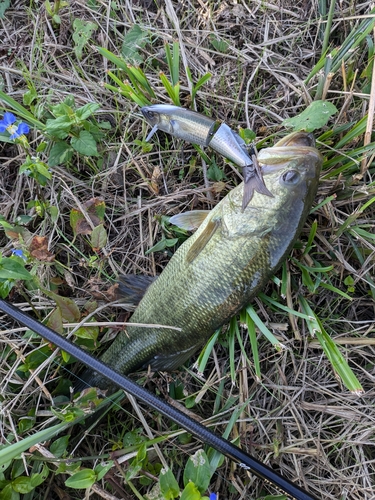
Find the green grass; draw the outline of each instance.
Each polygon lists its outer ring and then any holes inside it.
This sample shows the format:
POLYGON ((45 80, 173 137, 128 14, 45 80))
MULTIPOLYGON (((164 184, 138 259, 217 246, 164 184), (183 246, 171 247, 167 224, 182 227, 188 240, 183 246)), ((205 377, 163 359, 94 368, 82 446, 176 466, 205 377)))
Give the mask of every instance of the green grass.
MULTIPOLYGON (((112 3, 109 10, 94 1, 86 5, 46 4, 46 16, 39 16, 40 5, 5 9, 2 33, 6 58, 0 59, 0 108, 28 123, 32 132, 16 143, 0 133, 0 225, 1 231, 0 294, 99 356, 129 315, 130 305, 107 304, 116 298, 112 286, 118 272, 160 274, 177 246, 186 236, 168 225, 167 216, 192 209, 210 209, 241 181, 238 170, 222 158, 162 134, 151 145, 144 142, 148 131, 138 107, 153 102, 177 103, 224 120, 235 130, 255 131, 258 147, 270 146, 290 130, 279 125, 322 100, 339 110, 313 128, 324 162, 317 198, 301 235, 286 263, 259 297, 211 339, 198 358, 198 374, 188 366, 171 374, 136 374, 139 382, 205 420, 206 424, 322 498, 373 498, 374 465, 368 424, 374 417, 371 395, 374 357, 374 136, 366 133, 372 120, 374 45, 370 4, 329 3, 325 12, 316 2, 304 12, 294 3, 283 2, 284 16, 271 4, 188 4, 170 4, 162 11, 153 3, 146 8, 112 3), (11 254, 14 249, 22 250, 25 259, 11 254)), ((71 498, 84 499, 86 486, 92 488, 92 498, 103 498, 106 492, 117 498, 147 498, 159 482, 179 495, 189 487, 184 474, 201 444, 142 404, 117 398, 98 423, 77 423, 100 402, 94 390, 74 401, 69 388, 81 368, 67 353, 59 353, 44 340, 3 317, 0 347, 1 407, 0 500, 53 498, 65 489, 71 498), (172 471, 162 475, 162 466, 172 471)), ((185 491, 186 498, 203 498, 215 491, 220 499, 257 498, 278 494, 273 488, 237 469, 213 450, 204 449, 209 466, 203 479, 195 478, 198 493, 185 491)))

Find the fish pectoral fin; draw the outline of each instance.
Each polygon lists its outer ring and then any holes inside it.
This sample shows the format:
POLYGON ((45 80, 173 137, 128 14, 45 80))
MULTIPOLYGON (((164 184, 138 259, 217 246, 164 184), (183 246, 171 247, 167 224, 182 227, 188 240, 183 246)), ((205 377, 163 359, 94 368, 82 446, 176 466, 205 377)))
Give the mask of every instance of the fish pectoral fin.
POLYGON ((196 211, 185 212, 172 216, 169 220, 170 223, 180 228, 191 231, 198 228, 206 218, 210 211, 208 210, 194 210, 196 211))
POLYGON ((189 250, 186 255, 186 261, 190 264, 199 254, 204 248, 212 237, 216 231, 220 224, 220 219, 210 221, 202 232, 194 242, 191 246, 189 250))
POLYGON ((255 161, 254 165, 250 165, 243 167, 244 185, 244 191, 242 203, 242 212, 246 208, 248 204, 251 200, 255 190, 259 193, 273 198, 274 196, 268 189, 265 184, 261 173, 256 160, 255 161))
POLYGON ((129 274, 125 275, 119 276, 118 283, 118 289, 117 294, 119 299, 123 299, 130 303, 137 304, 139 303, 145 294, 148 288, 157 278, 157 277, 141 275, 129 274))
POLYGON ((197 344, 188 348, 188 349, 170 354, 164 354, 158 355, 153 358, 147 363, 153 371, 172 371, 178 368, 186 361, 191 357, 201 344, 197 344))

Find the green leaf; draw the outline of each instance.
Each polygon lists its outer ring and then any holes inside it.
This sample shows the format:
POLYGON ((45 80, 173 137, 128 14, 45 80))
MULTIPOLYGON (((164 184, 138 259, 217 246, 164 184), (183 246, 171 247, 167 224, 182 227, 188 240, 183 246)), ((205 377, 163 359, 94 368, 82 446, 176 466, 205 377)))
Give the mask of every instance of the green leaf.
POLYGON ((7 258, 2 258, 0 261, 0 278, 4 279, 17 280, 19 279, 24 280, 32 280, 33 276, 25 269, 23 265, 16 260, 11 257, 7 258))
POLYGON ((51 168, 58 165, 67 163, 72 157, 74 153, 74 149, 68 144, 64 142, 56 142, 52 147, 49 155, 48 164, 51 168))
POLYGON ((91 133, 85 130, 81 130, 78 138, 74 136, 71 140, 71 144, 74 149, 78 152, 86 156, 98 156, 97 146, 94 138, 91 133))
POLYGON ((256 134, 251 129, 245 128, 240 128, 239 130, 239 134, 241 138, 245 141, 246 144, 248 144, 253 141, 256 137, 256 134))
POLYGON ((180 500, 201 500, 201 495, 194 483, 190 482, 191 483, 187 484, 183 491, 181 495, 180 500))
MULTIPOLYGON (((37 92, 35 88, 30 88, 23 96, 23 102, 26 106, 30 106, 32 103, 38 96, 37 92)), ((1 8, 1 3, 0 5, 0 10, 1 8)))
POLYGON ((50 439, 67 427, 66 423, 60 423, 56 425, 48 428, 36 433, 13 444, 0 449, 0 467, 5 464, 10 460, 15 458, 21 453, 27 450, 31 447, 36 444, 50 439))
POLYGON ((5 11, 9 8, 10 4, 10 0, 2 0, 0 3, 0 19, 4 19, 5 15, 5 11))
POLYGON ((32 474, 30 480, 31 478, 31 484, 34 488, 38 486, 44 482, 47 478, 49 474, 49 470, 47 466, 45 465, 44 464, 42 471, 39 473, 32 474))
POLYGON ((172 471, 168 468, 163 468, 160 472, 159 481, 160 485, 160 489, 162 493, 165 500, 172 500, 179 496, 180 490, 179 486, 174 476, 172 471))
POLYGON ((331 103, 326 101, 319 100, 313 102, 301 113, 295 117, 286 119, 281 123, 286 127, 292 127, 294 131, 302 131, 311 132, 317 129, 321 128, 327 124, 331 116, 338 112, 337 108, 331 103))
POLYGON ((83 51, 84 46, 85 46, 91 37, 93 32, 98 28, 98 24, 88 21, 83 21, 80 19, 76 18, 73 23, 74 32, 72 37, 75 44, 74 50, 76 55, 77 59, 82 59, 83 51))
POLYGON ((75 113, 77 118, 80 120, 84 120, 95 113, 100 107, 100 105, 96 103, 88 103, 82 107, 78 108, 75 113))
POLYGON ((20 496, 19 493, 15 492, 12 487, 12 484, 10 483, 8 484, 6 484, 0 492, 0 500, 19 500, 20 496))
POLYGON ((65 139, 68 135, 68 133, 73 123, 70 117, 66 115, 51 119, 48 119, 46 123, 46 132, 57 138, 61 139, 65 139))
POLYGON ((161 240, 152 247, 145 252, 146 255, 152 252, 162 251, 166 249, 165 248, 174 246, 178 241, 178 238, 168 239, 164 238, 161 240))
POLYGON ((223 180, 225 176, 224 173, 218 166, 214 160, 212 160, 210 166, 207 170, 207 175, 208 179, 217 182, 223 180))
POLYGON ((14 490, 15 491, 19 493, 24 494, 28 493, 34 489, 34 486, 32 486, 30 477, 23 476, 19 476, 21 477, 18 477, 12 481, 12 486, 14 490))
POLYGON ((69 435, 68 435, 60 437, 51 444, 50 449, 51 452, 55 457, 60 458, 65 452, 67 448, 70 437, 69 435))
POLYGON ((94 228, 91 234, 91 245, 94 250, 94 251, 98 251, 106 245, 107 241, 107 234, 106 230, 103 225, 104 224, 100 224, 94 228))
POLYGON ((97 481, 100 481, 108 471, 112 468, 114 463, 113 461, 109 461, 108 463, 104 465, 100 464, 96 466, 94 470, 97 475, 97 481))
POLYGON ((219 52, 224 54, 227 53, 227 52, 229 48, 229 44, 227 41, 223 40, 221 40, 218 38, 213 34, 211 34, 209 38, 210 38, 210 42, 215 49, 219 52))
POLYGON ((139 64, 143 61, 143 57, 138 53, 139 49, 144 47, 147 42, 148 32, 142 30, 139 25, 135 24, 127 33, 124 38, 122 46, 121 53, 125 60, 139 64))
POLYGON ((0 297, 3 299, 5 299, 9 294, 14 285, 14 283, 13 281, 5 280, 0 280, 0 297))
POLYGON ((64 101, 59 103, 52 106, 51 105, 51 110, 53 114, 56 118, 59 117, 71 117, 71 123, 74 123, 74 112, 73 107, 75 106, 74 97, 70 99, 67 97, 64 101))
POLYGON ((82 339, 91 340, 96 341, 98 337, 99 333, 99 327, 97 326, 82 326, 75 331, 75 336, 82 339))
POLYGON ((18 424, 18 430, 19 434, 23 434, 27 431, 31 429, 34 425, 35 423, 35 419, 31 417, 21 417, 18 424))
POLYGON ((195 454, 188 459, 184 472, 183 478, 185 487, 191 482, 194 483, 196 488, 202 493, 208 488, 210 482, 211 476, 210 466, 208 458, 206 454, 203 449, 199 449, 195 454))
POLYGON ((96 482, 97 476, 95 472, 91 469, 84 469, 74 474, 65 481, 65 486, 75 489, 85 489, 90 487, 96 482))
POLYGON ((44 293, 55 301, 61 312, 62 317, 66 320, 72 322, 79 322, 81 315, 79 309, 75 302, 71 299, 67 297, 63 297, 48 290, 44 290, 44 293))
POLYGON ((48 211, 51 217, 52 222, 55 223, 57 222, 59 214, 59 210, 57 206, 53 206, 53 205, 48 208, 48 211))

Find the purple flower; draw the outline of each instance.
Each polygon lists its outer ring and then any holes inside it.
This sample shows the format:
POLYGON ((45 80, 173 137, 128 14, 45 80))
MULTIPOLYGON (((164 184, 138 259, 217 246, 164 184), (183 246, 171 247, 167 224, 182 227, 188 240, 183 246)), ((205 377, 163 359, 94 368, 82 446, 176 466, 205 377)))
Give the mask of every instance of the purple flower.
POLYGON ((28 133, 30 129, 26 123, 20 122, 17 126, 15 123, 18 119, 11 113, 7 111, 4 115, 2 120, 0 120, 0 133, 7 131, 10 135, 10 139, 14 140, 15 139, 20 137, 28 133))

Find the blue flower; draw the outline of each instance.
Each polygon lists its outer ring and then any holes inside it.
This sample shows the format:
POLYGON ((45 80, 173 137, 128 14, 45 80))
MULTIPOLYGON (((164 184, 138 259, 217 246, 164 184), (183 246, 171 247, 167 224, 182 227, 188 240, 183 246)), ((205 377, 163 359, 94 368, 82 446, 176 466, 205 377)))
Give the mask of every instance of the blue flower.
POLYGON ((215 493, 211 493, 209 499, 212 500, 217 500, 217 495, 215 493))
POLYGON ((21 249, 12 249, 12 254, 19 257, 24 258, 22 259, 26 260, 26 258, 21 249))
POLYGON ((0 120, 0 132, 2 133, 6 131, 10 134, 10 139, 15 139, 20 137, 28 133, 30 129, 26 123, 20 122, 17 126, 15 123, 18 119, 11 113, 7 111, 4 115, 2 120, 0 120))

